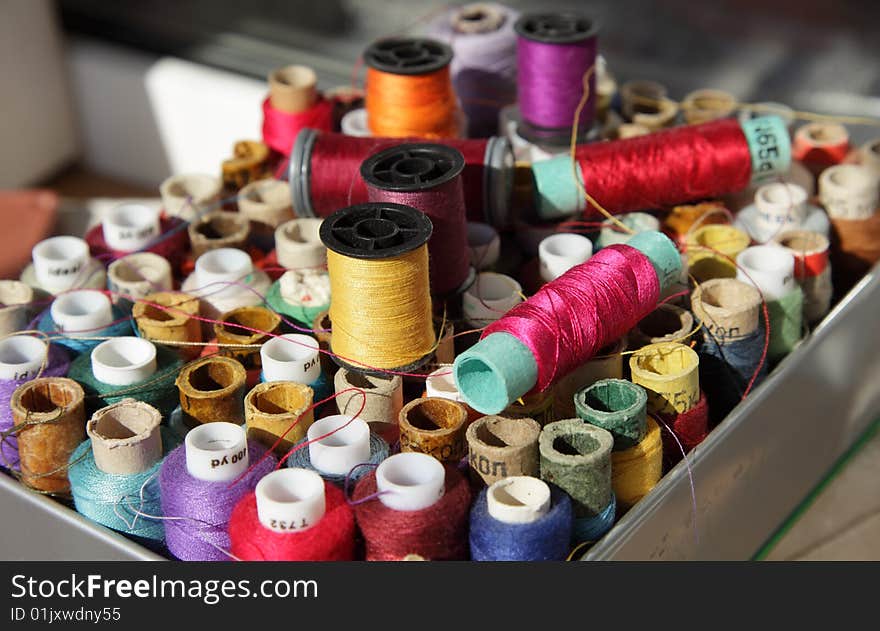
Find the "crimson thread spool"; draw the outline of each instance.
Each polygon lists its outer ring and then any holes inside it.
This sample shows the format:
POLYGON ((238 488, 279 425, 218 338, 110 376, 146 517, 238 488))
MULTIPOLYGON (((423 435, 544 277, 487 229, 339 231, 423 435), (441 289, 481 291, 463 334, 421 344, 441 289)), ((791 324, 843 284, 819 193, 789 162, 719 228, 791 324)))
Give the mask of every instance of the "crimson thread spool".
MULTIPOLYGON (((293 206, 299 217, 327 217, 340 208, 366 202, 368 198, 366 184, 360 176, 360 168, 363 161, 376 152, 395 146, 403 140, 418 141, 418 139, 362 138, 308 129, 304 129, 298 136, 290 157, 289 177, 293 206)), ((506 226, 510 221, 510 201, 513 189, 514 160, 512 147, 506 138, 492 137, 486 139, 436 139, 440 143, 459 150, 466 161, 461 175, 467 218, 500 227, 506 226)))
POLYGON ((453 148, 437 144, 403 144, 382 151, 371 156, 361 165, 361 175, 367 184, 369 201, 398 203, 418 209, 430 218, 433 228, 428 244, 431 293, 437 296, 444 296, 462 291, 473 282, 475 273, 469 262, 467 243, 467 232, 461 176, 464 166, 463 155, 453 148))
POLYGON ((270 92, 263 104, 263 122, 262 133, 265 144, 275 151, 283 155, 288 154, 300 130, 307 127, 329 131, 333 126, 333 102, 324 98, 316 89, 317 75, 310 67, 293 65, 274 70, 268 77, 270 92))

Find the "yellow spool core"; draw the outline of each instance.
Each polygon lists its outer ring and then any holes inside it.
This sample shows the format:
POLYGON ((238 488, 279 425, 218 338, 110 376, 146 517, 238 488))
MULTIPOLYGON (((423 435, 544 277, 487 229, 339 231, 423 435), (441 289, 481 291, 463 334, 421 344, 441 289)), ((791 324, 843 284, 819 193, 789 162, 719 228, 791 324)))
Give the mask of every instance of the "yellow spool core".
POLYGON ((687 255, 690 274, 700 283, 713 278, 736 278, 736 270, 735 259, 750 243, 750 237, 744 232, 732 226, 726 225, 706 225, 697 229, 687 237, 687 255))
POLYGON ((698 403, 700 394, 698 366, 699 360, 697 353, 689 347, 679 343, 667 342, 645 346, 630 357, 630 365, 633 382, 645 388, 648 396, 647 409, 652 413, 674 414, 688 411, 698 403))

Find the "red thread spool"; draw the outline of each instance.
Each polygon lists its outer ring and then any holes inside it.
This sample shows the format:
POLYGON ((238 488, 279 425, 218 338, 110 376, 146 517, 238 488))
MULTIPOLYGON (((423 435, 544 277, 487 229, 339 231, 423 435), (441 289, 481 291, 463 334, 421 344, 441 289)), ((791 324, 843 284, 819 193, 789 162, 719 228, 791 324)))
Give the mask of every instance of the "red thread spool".
POLYGON ((683 458, 682 447, 687 454, 705 439, 708 434, 709 409, 705 393, 701 391, 699 400, 695 406, 688 410, 674 415, 659 414, 662 436, 664 462, 668 470, 683 458))
POLYGON ((311 107, 301 112, 286 112, 276 109, 272 106, 269 97, 263 101, 263 117, 262 135, 264 143, 284 156, 289 154, 300 131, 307 127, 324 131, 332 131, 334 105, 332 101, 320 97, 311 107))
MULTIPOLYGON (((424 509, 413 511, 396 511, 386 506, 378 499, 371 499, 355 506, 355 514, 358 525, 366 541, 366 561, 399 561, 409 554, 415 554, 430 560, 465 560, 468 555, 468 522, 471 494, 467 481, 452 465, 446 465, 445 493, 436 503, 424 509)), ((374 470, 362 478, 356 486, 353 499, 357 501, 373 495, 377 492, 376 478, 374 470)))
MULTIPOLYGON (((175 274, 180 274, 182 265, 186 254, 189 250, 189 237, 184 225, 184 221, 176 217, 163 216, 160 220, 160 227, 161 235, 152 245, 142 250, 157 254, 168 260, 175 274)), ((99 259, 106 265, 113 260, 121 258, 131 253, 111 249, 107 244, 104 237, 102 224, 98 224, 90 229, 85 236, 92 256, 99 259)))
POLYGON ((804 125, 797 129, 794 135, 792 149, 792 158, 801 162, 816 176, 827 167, 843 162, 850 150, 849 134, 844 126, 836 123, 825 123, 815 122, 804 125))
POLYGON ((244 561, 349 561, 354 559, 355 535, 354 515, 347 503, 341 490, 325 481, 325 513, 318 523, 306 530, 299 532, 277 532, 263 526, 258 517, 255 493, 251 492, 241 499, 233 510, 228 527, 232 554, 244 561))

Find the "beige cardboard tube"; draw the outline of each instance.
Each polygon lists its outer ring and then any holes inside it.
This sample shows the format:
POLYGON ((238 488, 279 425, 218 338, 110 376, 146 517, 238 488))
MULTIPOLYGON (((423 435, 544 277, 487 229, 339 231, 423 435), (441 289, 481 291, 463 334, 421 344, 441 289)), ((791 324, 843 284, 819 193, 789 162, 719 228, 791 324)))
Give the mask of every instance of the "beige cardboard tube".
POLYGON ((503 478, 513 476, 539 476, 539 460, 538 439, 542 428, 534 419, 526 418, 515 419, 492 415, 477 419, 466 429, 466 437, 468 448, 468 457, 472 478, 489 485, 503 478))
POLYGON ((274 70, 268 77, 270 95, 269 96, 272 107, 283 112, 292 113, 301 112, 310 108, 318 98, 317 89, 317 76, 313 69, 300 65, 290 65, 274 70))
POLYGON ((250 221, 243 215, 238 213, 225 211, 214 211, 207 214, 194 221, 188 226, 188 230, 194 259, 209 251, 221 248, 245 248, 250 234, 250 221))
MULTIPOLYGON (((133 305, 132 314, 141 337, 156 342, 202 342, 200 321, 192 317, 199 315, 199 300, 191 295, 179 292, 157 292, 148 295, 133 305), (159 305, 168 309, 162 309, 153 305, 159 305)), ((192 346, 173 346, 184 357, 193 359, 201 354, 202 347, 198 345, 192 346)))
POLYGON ((144 402, 126 398, 121 401, 96 411, 86 425, 86 432, 92 442, 92 450, 97 468, 106 473, 127 475, 146 471, 161 459, 163 447, 159 428, 162 418, 160 412, 152 406, 144 402))
POLYGON ((305 436, 308 429, 314 421, 314 413, 311 407, 313 400, 313 390, 308 386, 294 382, 284 381, 258 383, 245 397, 244 406, 248 437, 258 441, 270 449, 283 434, 283 439, 276 448, 276 453, 280 455, 286 454, 296 442, 305 436))

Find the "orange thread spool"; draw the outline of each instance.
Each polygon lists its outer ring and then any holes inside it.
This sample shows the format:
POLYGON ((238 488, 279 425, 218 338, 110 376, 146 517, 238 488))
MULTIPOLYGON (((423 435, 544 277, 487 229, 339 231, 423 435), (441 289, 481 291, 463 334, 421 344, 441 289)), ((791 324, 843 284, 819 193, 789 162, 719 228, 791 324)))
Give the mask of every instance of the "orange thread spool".
POLYGON ((449 138, 459 137, 462 122, 457 99, 452 86, 449 67, 453 51, 441 42, 424 38, 393 38, 379 41, 370 46, 363 55, 367 66, 366 79, 366 108, 370 130, 375 136, 396 137, 449 138))

